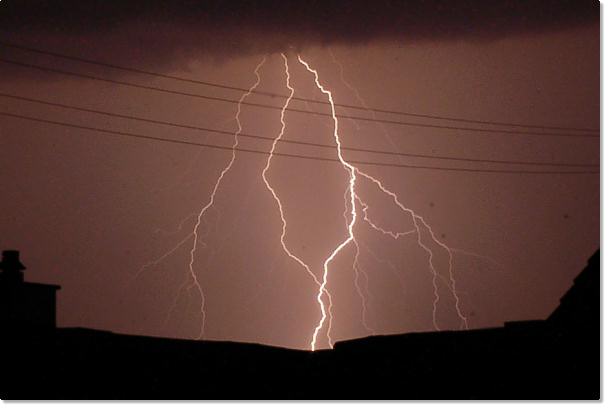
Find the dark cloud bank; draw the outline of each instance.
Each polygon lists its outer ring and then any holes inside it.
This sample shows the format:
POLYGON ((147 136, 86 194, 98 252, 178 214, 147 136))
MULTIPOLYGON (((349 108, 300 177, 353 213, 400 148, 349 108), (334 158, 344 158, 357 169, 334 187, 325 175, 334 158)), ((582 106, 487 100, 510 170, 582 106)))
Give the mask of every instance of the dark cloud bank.
POLYGON ((384 40, 411 42, 422 41, 488 41, 511 35, 526 35, 599 23, 599 2, 590 0, 542 0, 512 1, 467 0, 365 1, 349 0, 331 1, 243 0, 239 1, 153 0, 2 0, 0 4, 0 33, 5 41, 108 60, 135 63, 142 67, 179 65, 193 58, 207 55, 217 58, 250 53, 273 52, 324 44, 356 44, 384 40))

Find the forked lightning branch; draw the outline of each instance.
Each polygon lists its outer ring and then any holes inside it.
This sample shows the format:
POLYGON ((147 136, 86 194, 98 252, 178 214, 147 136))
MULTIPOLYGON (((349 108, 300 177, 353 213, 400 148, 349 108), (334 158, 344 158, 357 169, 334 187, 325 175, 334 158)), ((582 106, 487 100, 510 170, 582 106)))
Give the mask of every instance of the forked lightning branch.
MULTIPOLYGON (((369 332, 375 332, 367 320, 367 293, 359 286, 359 277, 365 276, 368 282, 367 272, 359 264, 360 248, 354 228, 359 224, 363 224, 393 240, 412 237, 427 257, 428 267, 434 293, 431 311, 431 322, 436 330, 441 330, 438 321, 438 305, 440 301, 440 286, 447 286, 453 299, 454 311, 462 329, 468 329, 468 321, 461 308, 455 281, 452 248, 442 242, 422 216, 404 204, 403 200, 379 179, 367 173, 344 158, 342 147, 341 128, 332 92, 320 77, 318 71, 299 54, 292 63, 285 53, 281 53, 285 77, 284 82, 288 93, 279 115, 280 131, 273 140, 261 177, 269 194, 273 197, 277 206, 277 215, 281 222, 281 229, 276 237, 284 253, 294 262, 295 268, 303 271, 317 287, 317 292, 311 295, 311 303, 319 307, 318 318, 312 318, 309 344, 312 351, 324 347, 333 348, 333 301, 329 285, 333 275, 333 264, 338 256, 349 248, 353 248, 354 256, 352 266, 354 273, 354 285, 361 300, 361 310, 360 315, 363 327, 369 332), (319 267, 305 262, 286 241, 286 235, 290 228, 290 221, 286 218, 282 202, 282 192, 274 188, 267 177, 273 172, 273 161, 277 145, 281 141, 290 125, 286 120, 286 112, 296 91, 291 82, 291 64, 301 64, 311 76, 312 82, 329 104, 333 123, 332 131, 327 138, 334 143, 336 156, 345 173, 345 185, 338 188, 345 194, 345 229, 342 240, 327 252, 327 256, 319 267), (384 226, 371 218, 366 197, 362 191, 365 186, 376 189, 388 198, 398 210, 408 216, 411 226, 404 231, 384 226), (447 254, 447 263, 442 264, 437 261, 446 259, 435 254, 435 248, 447 254)), ((255 81, 247 91, 243 93, 237 103, 235 118, 237 129, 234 134, 231 157, 219 174, 208 198, 198 211, 191 234, 178 245, 190 241, 191 245, 188 263, 188 278, 181 288, 196 289, 198 298, 199 326, 197 338, 204 339, 207 313, 206 309, 205 290, 199 279, 199 274, 194 267, 200 242, 200 229, 204 215, 215 205, 216 195, 225 177, 231 170, 235 162, 243 127, 241 122, 242 104, 257 88, 261 82, 260 71, 267 61, 265 56, 254 69, 255 81)), ((156 264, 171 252, 152 262, 156 264)), ((362 103, 361 97, 357 94, 358 100, 362 103)))

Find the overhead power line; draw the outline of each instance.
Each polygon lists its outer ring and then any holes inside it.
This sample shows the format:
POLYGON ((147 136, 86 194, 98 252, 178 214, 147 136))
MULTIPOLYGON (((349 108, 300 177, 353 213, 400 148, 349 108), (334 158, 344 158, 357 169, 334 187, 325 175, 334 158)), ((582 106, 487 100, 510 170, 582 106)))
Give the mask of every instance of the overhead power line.
MULTIPOLYGON (((70 123, 45 119, 0 111, 0 115, 15 118, 42 123, 67 127, 77 129, 98 132, 107 134, 144 140, 210 148, 230 151, 234 148, 226 146, 165 138, 152 136, 144 134, 140 134, 116 131, 96 127, 86 126, 70 123)), ((425 166, 350 160, 348 159, 349 162, 355 164, 398 168, 419 169, 476 173, 515 174, 530 175, 534 174, 543 175, 572 175, 599 174, 599 171, 556 171, 534 170, 513 170, 483 169, 448 167, 425 166)), ((341 163, 338 159, 287 153, 274 153, 274 156, 341 163)), ((244 148, 236 148, 235 151, 262 155, 268 156, 270 152, 244 148)))
MULTIPOLYGON (((0 58, 0 62, 43 71, 108 83, 153 91, 165 93, 228 103, 236 104, 240 101, 234 99, 180 91, 154 86, 148 86, 121 80, 117 80, 48 67, 11 60, 10 59, 0 58)), ((593 138, 598 139, 599 135, 592 134, 564 133, 506 130, 477 128, 469 127, 463 127, 433 124, 415 123, 400 121, 389 120, 337 114, 336 116, 340 118, 405 126, 425 128, 439 129, 485 133, 493 133, 517 135, 562 137, 585 138, 593 138)), ((261 108, 278 110, 282 110, 283 107, 268 104, 256 103, 245 101, 241 104, 261 108)), ((309 115, 315 115, 327 117, 331 117, 331 114, 292 108, 287 108, 286 111, 296 112, 309 115)))
MULTIPOLYGON (((7 47, 50 56, 124 71, 169 79, 194 84, 241 92, 245 92, 250 91, 246 88, 172 75, 146 70, 72 56, 25 46, 0 41, 0 45, 7 47)), ((486 125, 492 125, 536 129, 556 130, 599 133, 599 129, 520 123, 479 120, 456 117, 436 115, 384 109, 371 107, 371 108, 354 105, 335 103, 335 106, 349 109, 362 110, 383 114, 398 115, 429 119, 486 125)), ((287 95, 255 90, 250 93, 272 97, 287 98, 287 95)), ((330 103, 326 101, 296 97, 291 99, 311 103, 329 105, 330 103)))
MULTIPOLYGON (((500 164, 542 166, 581 167, 599 167, 599 164, 585 163, 550 162, 536 161, 519 161, 472 158, 464 157, 432 155, 378 150, 343 146, 342 149, 346 151, 360 152, 384 155, 428 159, 500 164)), ((125 119, 192 130, 207 132, 230 136, 234 136, 235 132, 159 120, 154 119, 122 114, 53 102, 27 97, 12 94, 0 93, 0 97, 8 98, 50 106, 107 116, 115 118, 125 119)), ((336 150, 336 145, 314 143, 284 138, 280 142, 298 145, 336 150)), ((240 133, 240 137, 269 141, 273 141, 274 137, 244 133, 240 133)))

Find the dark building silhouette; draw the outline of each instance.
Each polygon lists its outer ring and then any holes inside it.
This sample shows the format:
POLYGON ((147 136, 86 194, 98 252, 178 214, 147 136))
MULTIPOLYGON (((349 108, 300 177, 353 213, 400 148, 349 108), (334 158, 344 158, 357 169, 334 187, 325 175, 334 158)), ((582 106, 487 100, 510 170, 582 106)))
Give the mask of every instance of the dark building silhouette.
POLYGON ((548 322, 553 325, 571 329, 594 328, 600 326, 600 300, 601 296, 600 289, 600 251, 597 251, 589 260, 587 269, 575 278, 573 286, 568 291, 560 300, 560 304, 548 319, 548 322))
POLYGON ((2 259, 0 263, 0 318, 3 331, 32 331, 44 329, 48 330, 56 328, 56 293, 61 286, 45 284, 25 282, 23 272, 26 268, 19 259, 19 252, 14 250, 4 250, 2 254, 2 259))
MULTIPOLYGON (((448 331, 377 336, 338 342, 333 350, 311 352, 238 342, 181 340, 116 334, 111 332, 78 328, 60 328, 50 332, 19 332, 3 334, 2 341, 7 344, 0 359, 4 376, 0 385, 1 399, 345 399, 441 400, 450 399, 600 400, 600 254, 598 250, 548 319, 508 323, 503 327, 462 331, 448 331)), ((3 270, 4 280, 20 283, 20 273, 23 269, 16 254, 5 254, 3 270)), ((6 288, 22 292, 23 284, 6 288)), ((51 307, 43 302, 37 306, 51 307)), ((55 288, 46 291, 54 295, 55 288)))

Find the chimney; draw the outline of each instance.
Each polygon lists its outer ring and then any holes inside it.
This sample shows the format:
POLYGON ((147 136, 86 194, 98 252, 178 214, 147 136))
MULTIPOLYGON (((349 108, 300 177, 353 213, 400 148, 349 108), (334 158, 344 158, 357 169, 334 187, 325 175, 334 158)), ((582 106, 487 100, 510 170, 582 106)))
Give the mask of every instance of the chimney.
POLYGON ((46 329, 54 329, 56 325, 56 292, 61 288, 56 285, 28 282, 24 281, 24 272, 26 268, 21 262, 18 250, 3 250, 0 262, 0 329, 19 329, 28 331, 46 329))
POLYGON ((2 253, 2 259, 0 262, 0 277, 2 281, 14 283, 24 283, 24 276, 23 272, 26 268, 21 262, 19 256, 19 251, 15 250, 4 250, 2 253))

